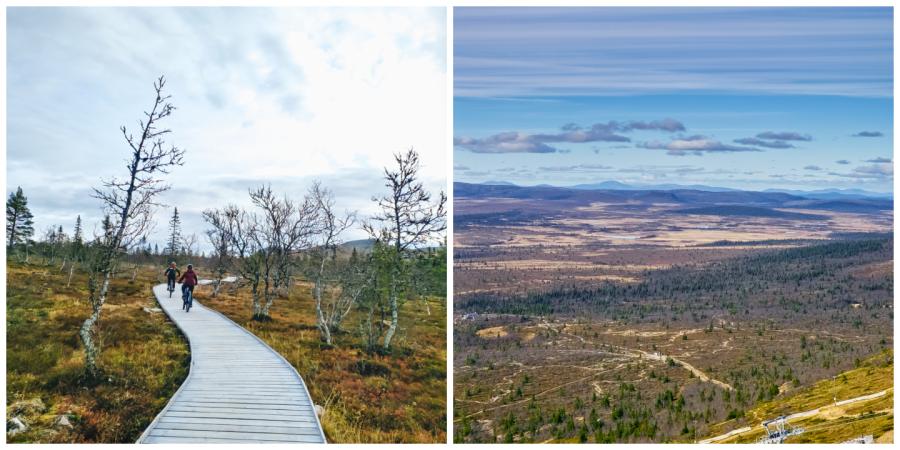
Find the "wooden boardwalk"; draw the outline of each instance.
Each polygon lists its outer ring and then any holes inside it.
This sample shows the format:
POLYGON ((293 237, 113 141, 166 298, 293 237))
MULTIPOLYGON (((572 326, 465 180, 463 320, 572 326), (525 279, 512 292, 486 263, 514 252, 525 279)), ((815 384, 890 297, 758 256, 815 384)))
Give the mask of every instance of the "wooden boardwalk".
POLYGON ((179 284, 170 299, 165 283, 152 288, 161 307, 189 340, 191 355, 191 367, 187 378, 166 406, 138 439, 138 443, 227 443, 258 442, 325 443, 325 437, 303 380, 292 366, 271 348, 249 332, 217 312, 205 307, 195 300, 189 314, 183 311, 179 284))

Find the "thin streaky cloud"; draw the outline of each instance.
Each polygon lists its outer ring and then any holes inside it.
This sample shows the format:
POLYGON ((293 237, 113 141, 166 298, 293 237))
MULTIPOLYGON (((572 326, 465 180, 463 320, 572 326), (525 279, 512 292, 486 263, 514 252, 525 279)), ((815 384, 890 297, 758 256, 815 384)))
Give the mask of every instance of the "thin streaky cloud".
POLYGON ((621 134, 636 131, 658 131, 670 133, 686 129, 683 123, 675 119, 668 118, 660 120, 620 122, 616 121, 602 122, 586 127, 571 123, 562 126, 559 133, 540 133, 532 134, 520 131, 512 131, 495 134, 484 138, 458 137, 454 138, 454 146, 476 153, 565 153, 570 150, 556 147, 548 144, 568 143, 579 144, 598 142, 631 142, 631 138, 621 134))
POLYGON ((812 141, 812 135, 789 131, 776 132, 774 131, 766 131, 756 135, 757 138, 761 139, 785 141, 812 141))
POLYGON ((755 137, 748 138, 743 138, 734 140, 735 143, 751 146, 764 147, 766 148, 779 149, 795 148, 794 145, 789 143, 782 140, 766 140, 755 137))
POLYGON ((890 97, 892 90, 892 61, 883 57, 893 46, 890 8, 655 8, 516 8, 456 8, 455 13, 455 95, 467 97, 617 95, 675 92, 736 92, 873 97, 890 97))
POLYGON ((700 135, 695 135, 676 139, 668 142, 652 141, 639 143, 638 147, 646 149, 666 150, 668 155, 679 156, 691 155, 700 156, 707 153, 759 152, 764 151, 758 148, 746 146, 737 146, 723 143, 717 140, 700 135))

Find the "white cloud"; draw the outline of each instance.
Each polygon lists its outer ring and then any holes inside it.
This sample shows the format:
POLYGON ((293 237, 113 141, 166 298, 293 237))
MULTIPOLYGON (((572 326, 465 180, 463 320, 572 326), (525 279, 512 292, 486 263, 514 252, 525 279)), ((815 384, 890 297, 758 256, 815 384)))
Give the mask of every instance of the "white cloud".
MULTIPOLYGON (((187 150, 186 164, 165 178, 174 186, 164 199, 184 212, 186 229, 201 210, 222 201, 245 202, 247 186, 221 186, 221 198, 210 199, 207 188, 220 178, 271 181, 276 190, 280 182, 291 196, 300 196, 306 188, 288 180, 326 179, 332 188, 347 194, 338 201, 356 208, 368 205, 370 196, 384 188, 378 179, 384 166, 393 164, 392 154, 414 146, 421 154, 424 181, 432 190, 446 189, 446 81, 444 9, 306 8, 265 9, 257 8, 80 8, 19 9, 8 12, 9 153, 8 184, 20 185, 36 199, 63 196, 57 183, 41 184, 35 181, 72 173, 91 183, 121 171, 121 160, 127 156, 117 128, 123 124, 133 128, 142 111, 149 106, 153 78, 164 73, 177 110, 167 125, 173 130, 170 141, 187 150), (368 187, 350 192, 339 190, 345 175, 353 185, 364 174, 373 173, 368 187)), ((62 205, 35 217, 40 227, 50 217, 98 216, 98 211, 84 211, 84 201, 72 206, 62 205)), ((164 210, 156 220, 164 225, 164 210)))

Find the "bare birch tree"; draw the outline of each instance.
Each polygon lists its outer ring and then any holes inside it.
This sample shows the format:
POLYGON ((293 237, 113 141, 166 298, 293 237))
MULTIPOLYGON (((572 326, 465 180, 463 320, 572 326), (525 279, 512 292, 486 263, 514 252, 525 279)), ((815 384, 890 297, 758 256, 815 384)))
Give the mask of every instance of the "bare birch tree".
POLYGON ((199 241, 198 236, 194 233, 183 235, 181 239, 181 251, 182 255, 189 257, 196 257, 198 253, 199 241))
POLYGON ((342 243, 341 235, 355 224, 355 213, 349 212, 339 215, 335 210, 335 202, 333 193, 316 180, 308 192, 314 205, 316 222, 315 229, 318 239, 312 253, 315 264, 313 275, 314 286, 313 293, 316 303, 317 326, 323 339, 327 345, 332 345, 332 332, 337 329, 354 304, 360 292, 353 288, 326 293, 329 284, 335 277, 337 270, 336 254, 338 246, 342 243))
MULTIPOLYGON (((228 228, 213 224, 213 228, 206 231, 206 237, 212 246, 213 250, 210 256, 211 268, 211 272, 213 279, 213 291, 210 297, 214 298, 217 297, 223 279, 227 273, 231 265, 231 239, 227 232, 228 228)), ((214 211, 210 211, 211 219, 218 224, 223 224, 222 220, 216 214, 214 211)), ((208 218, 207 222, 213 223, 208 218)), ((207 212, 204 212, 205 219, 207 212)))
POLYGON ((254 312, 254 318, 258 320, 268 320, 270 309, 279 289, 288 287, 294 263, 293 259, 298 252, 308 247, 314 231, 315 221, 315 209, 312 202, 308 197, 298 204, 286 197, 278 198, 268 185, 250 191, 250 197, 253 204, 261 210, 261 214, 252 216, 255 222, 255 232, 252 236, 256 246, 260 251, 262 259, 261 275, 264 300, 254 312))
POLYGON ((436 240, 440 240, 446 228, 446 195, 442 190, 435 201, 418 178, 420 167, 418 152, 411 149, 406 152, 394 154, 397 165, 395 170, 384 168, 385 185, 389 191, 385 196, 372 198, 380 209, 364 227, 373 239, 384 241, 392 249, 388 293, 391 317, 389 326, 384 336, 383 349, 388 352, 399 323, 399 298, 404 292, 404 280, 407 274, 405 261, 413 250, 436 240))
POLYGON ((110 282, 120 256, 152 227, 152 212, 158 205, 157 196, 170 188, 159 179, 159 175, 169 173, 171 167, 183 165, 184 150, 165 143, 165 138, 172 130, 159 127, 159 122, 170 116, 176 108, 169 102, 170 96, 163 94, 165 79, 161 77, 154 82, 155 98, 152 107, 139 122, 140 132, 136 138, 124 125, 120 129, 129 148, 126 177, 103 180, 101 188, 94 188, 94 197, 102 200, 106 215, 103 234, 98 237, 98 250, 92 259, 90 274, 88 282, 89 302, 92 312, 80 328, 80 336, 85 348, 85 365, 87 373, 94 377, 99 373, 97 362, 100 350, 96 340, 97 326, 102 308, 108 296, 110 282))
POLYGON ((240 276, 237 285, 245 285, 250 287, 252 296, 252 305, 254 313, 260 310, 260 296, 259 289, 262 272, 262 261, 260 249, 256 245, 256 241, 253 237, 256 233, 254 220, 249 214, 235 205, 229 205, 222 209, 211 209, 203 212, 204 220, 212 226, 207 232, 215 242, 220 242, 221 248, 233 262, 232 266, 240 276))
POLYGON ((279 291, 289 287, 296 254, 309 246, 315 228, 315 207, 308 197, 300 204, 289 199, 277 197, 269 186, 250 190, 251 202, 259 209, 258 214, 247 212, 233 205, 221 210, 208 210, 203 213, 205 220, 213 227, 210 231, 228 242, 229 253, 234 260, 234 266, 241 276, 242 283, 250 286, 252 294, 253 318, 257 320, 269 320, 271 306, 279 291))

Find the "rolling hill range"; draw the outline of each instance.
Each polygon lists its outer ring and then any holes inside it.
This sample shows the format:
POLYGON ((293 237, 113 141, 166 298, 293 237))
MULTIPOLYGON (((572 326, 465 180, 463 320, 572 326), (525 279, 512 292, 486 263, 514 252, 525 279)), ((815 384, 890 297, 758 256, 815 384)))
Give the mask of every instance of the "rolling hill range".
POLYGON ((781 192, 756 191, 685 189, 681 188, 661 190, 647 189, 601 189, 569 188, 550 186, 518 186, 510 184, 476 184, 457 182, 452 187, 456 199, 462 200, 455 216, 456 223, 464 226, 473 220, 482 222, 492 214, 503 215, 515 210, 517 218, 532 217, 528 212, 546 211, 562 208, 584 207, 596 203, 611 204, 621 209, 638 208, 642 205, 659 205, 660 212, 671 212, 677 214, 699 214, 721 216, 746 216, 779 218, 791 220, 815 220, 824 218, 805 211, 779 212, 779 208, 861 214, 878 214, 893 210, 893 199, 855 196, 822 197, 818 194, 813 194, 809 197, 781 192), (486 210, 480 202, 465 203, 465 200, 483 200, 487 199, 508 199, 518 201, 509 203, 491 202, 486 210), (478 217, 468 217, 474 214, 478 217))
MULTIPOLYGON (((852 197, 848 196, 823 198, 816 193, 808 197, 780 192, 727 190, 719 188, 709 188, 714 190, 690 189, 679 188, 671 189, 595 189, 542 186, 525 187, 508 184, 477 184, 454 182, 454 198, 473 199, 504 198, 523 200, 538 200, 560 202, 569 206, 582 206, 594 203, 619 203, 623 204, 644 203, 661 203, 674 206, 688 207, 732 205, 774 208, 789 208, 840 212, 871 213, 875 214, 893 209, 892 199, 872 197, 852 197)), ((734 209, 724 210, 724 215, 733 215, 734 209)))
MULTIPOLYGON (((683 185, 675 184, 643 184, 637 185, 624 183, 616 181, 602 181, 604 182, 580 184, 569 186, 562 186, 565 188, 581 190, 635 190, 639 191, 656 190, 696 190, 714 192, 720 192, 741 191, 738 189, 698 184, 683 185)), ((808 191, 788 189, 766 189, 761 192, 771 192, 784 193, 812 199, 830 200, 841 199, 864 199, 869 198, 890 200, 894 196, 890 193, 876 192, 859 189, 836 189, 832 188, 808 191)), ((504 181, 487 181, 478 184, 487 185, 517 186, 516 184, 504 181)), ((542 184, 533 187, 553 187, 546 184, 542 184)))

